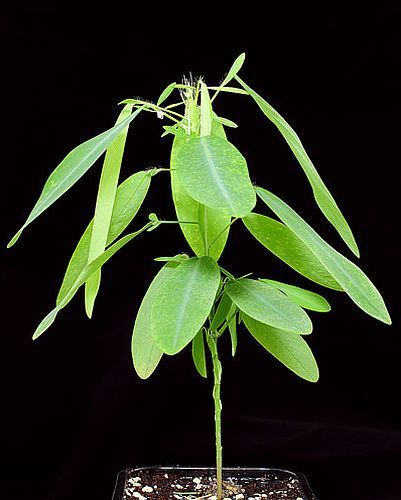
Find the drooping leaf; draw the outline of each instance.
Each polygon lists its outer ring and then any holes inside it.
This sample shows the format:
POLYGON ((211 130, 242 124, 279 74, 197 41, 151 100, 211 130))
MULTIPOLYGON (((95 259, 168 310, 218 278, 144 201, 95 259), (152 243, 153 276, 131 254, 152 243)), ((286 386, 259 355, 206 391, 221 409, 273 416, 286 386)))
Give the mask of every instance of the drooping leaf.
POLYGON ((201 85, 201 94, 200 115, 201 113, 200 122, 200 136, 209 136, 212 132, 213 113, 208 90, 206 85, 202 80, 201 85))
MULTIPOLYGON (((182 137, 175 137, 171 155, 171 178, 172 194, 175 208, 178 220, 199 222, 196 224, 180 224, 180 227, 188 243, 197 256, 202 256, 208 253, 212 257, 217 261, 221 255, 226 244, 229 232, 230 216, 223 212, 209 207, 204 206, 192 198, 184 189, 179 179, 175 170, 177 152, 182 144, 182 137), (206 250, 205 245, 211 247, 206 250)), ((222 126, 214 121, 213 123, 212 134, 221 137, 226 137, 222 126)))
POLYGON ((140 112, 143 108, 139 108, 133 114, 117 125, 80 145, 70 152, 51 174, 45 184, 41 194, 38 200, 26 221, 9 243, 7 247, 11 247, 17 241, 24 229, 59 198, 80 179, 105 151, 114 140, 129 124, 140 112))
POLYGON ((181 265, 174 269, 168 280, 157 292, 153 302, 151 320, 152 335, 159 348, 167 354, 173 355, 179 352, 192 340, 203 325, 210 312, 219 286, 220 274, 217 264, 210 257, 194 258, 185 261, 181 265))
POLYGON ((301 336, 269 326, 244 315, 244 323, 246 327, 255 339, 281 363, 300 377, 311 382, 316 382, 319 377, 319 373, 317 364, 312 352, 306 342, 301 336))
POLYGON ((237 309, 235 305, 233 303, 230 311, 229 314, 229 324, 228 322, 230 336, 231 338, 231 348, 232 356, 234 357, 236 353, 238 341, 237 338, 237 322, 236 313, 237 309))
POLYGON ((146 380, 154 371, 159 363, 163 353, 160 350, 156 345, 151 334, 151 309, 156 292, 166 281, 177 264, 168 262, 164 267, 162 267, 151 283, 142 301, 137 314, 134 326, 131 345, 131 351, 135 370, 139 377, 146 380))
POLYGON ((197 371, 202 377, 207 378, 207 371, 205 351, 204 340, 204 334, 202 328, 196 335, 192 341, 192 353, 193 361, 197 371))
POLYGON ((232 301, 227 294, 223 293, 223 294, 218 305, 211 324, 210 328, 213 332, 218 329, 228 317, 230 311, 232 307, 232 301))
POLYGON ((351 230, 333 197, 321 178, 305 150, 297 134, 277 111, 259 95, 237 76, 236 79, 254 100, 265 115, 278 129, 281 133, 301 166, 312 188, 315 199, 322 212, 333 226, 334 226, 344 241, 354 254, 359 257, 359 250, 351 230))
POLYGON ((273 287, 265 283, 247 278, 244 278, 229 282, 226 286, 225 291, 238 308, 247 315, 263 323, 298 334, 308 334, 312 332, 312 324, 306 312, 273 287))
POLYGON ((310 250, 356 304, 365 312, 375 318, 387 324, 391 324, 391 320, 382 297, 376 288, 363 271, 345 257, 338 252, 320 237, 311 226, 306 223, 295 211, 279 198, 265 189, 257 188, 257 192, 260 197, 267 205, 283 222, 310 250))
POLYGON ((99 269, 120 249, 145 230, 146 226, 145 227, 133 233, 131 233, 123 237, 112 245, 93 261, 84 267, 70 287, 63 299, 58 301, 56 306, 42 321, 37 328, 33 336, 33 341, 41 335, 49 328, 54 321, 57 315, 72 299, 80 287, 85 283, 89 276, 90 276, 99 269))
POLYGON ((342 290, 341 287, 306 245, 291 231, 286 226, 275 220, 259 214, 252 213, 243 219, 243 223, 253 236, 265 247, 292 268, 309 279, 326 287, 337 290, 342 290))
MULTIPOLYGON (((99 185, 89 251, 88 262, 92 261, 105 250, 110 227, 120 171, 128 130, 128 126, 114 140, 107 149, 99 185)), ((89 318, 91 317, 96 297, 99 289, 101 277, 101 269, 90 277, 85 285, 85 305, 87 314, 89 318)), ((132 114, 132 105, 129 104, 124 106, 117 120, 116 125, 120 123, 132 114)))
POLYGON ((204 137, 187 137, 178 148, 175 159, 175 166, 179 180, 188 194, 197 201, 209 207, 220 210, 231 216, 240 217, 247 215, 253 208, 256 202, 255 194, 250 180, 246 161, 239 151, 226 140, 211 135, 204 137))
MULTIPOLYGON (((121 183, 117 189, 107 242, 107 245, 111 244, 126 228, 136 215, 147 194, 153 173, 152 169, 147 171, 141 171, 131 176, 121 183)), ((57 305, 63 300, 73 286, 78 276, 88 263, 89 255, 89 248, 93 225, 93 220, 88 226, 82 236, 70 260, 57 299, 57 305)))
POLYGON ((172 82, 174 83, 170 83, 163 91, 160 95, 157 101, 157 106, 159 106, 169 97, 176 87, 176 82, 172 82))
POLYGON ((303 308, 306 309, 318 312, 328 312, 331 310, 331 306, 325 298, 318 294, 293 285, 286 284, 278 281, 267 279, 262 279, 260 280, 275 287, 280 290, 287 295, 287 297, 303 308))

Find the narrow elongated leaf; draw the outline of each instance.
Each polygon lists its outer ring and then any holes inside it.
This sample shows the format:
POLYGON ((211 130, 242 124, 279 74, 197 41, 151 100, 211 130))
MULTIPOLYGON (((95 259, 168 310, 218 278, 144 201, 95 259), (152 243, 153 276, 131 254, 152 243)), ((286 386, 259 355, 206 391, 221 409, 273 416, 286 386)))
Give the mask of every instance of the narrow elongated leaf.
POLYGON ((220 123, 225 126, 233 128, 238 128, 238 125, 234 122, 228 119, 221 117, 216 116, 216 118, 215 118, 218 123, 220 123))
POLYGON ((157 106, 160 106, 171 94, 174 90, 176 86, 176 82, 172 82, 174 83, 170 83, 163 91, 160 95, 157 101, 157 106))
POLYGON ((200 122, 200 136, 209 136, 212 132, 213 113, 209 93, 206 85, 202 80, 201 85, 201 100, 200 111, 201 115, 200 122))
POLYGON ((114 140, 129 124, 140 112, 143 108, 140 108, 122 122, 108 130, 78 146, 68 154, 52 173, 46 182, 42 192, 38 200, 23 226, 16 234, 9 243, 7 247, 11 247, 18 239, 25 228, 43 212, 48 208, 81 178, 87 171, 106 150, 114 140))
MULTIPOLYGON (((110 227, 118 182, 128 129, 127 126, 114 140, 107 149, 103 166, 98 192, 89 251, 88 262, 92 261, 105 250, 110 227)), ((101 269, 90 277, 85 285, 85 306, 88 317, 91 317, 95 300, 99 289, 101 277, 101 269)), ((116 125, 120 123, 132 114, 132 105, 127 104, 122 110, 117 120, 116 125)))
POLYGON ((275 287, 280 290, 287 295, 288 298, 303 308, 306 309, 318 312, 328 312, 331 310, 331 306, 325 298, 318 294, 293 285, 286 284, 278 281, 267 279, 262 279, 260 280, 275 287))
POLYGON ((359 250, 351 230, 348 224, 330 192, 322 180, 316 169, 305 150, 297 134, 277 111, 259 95, 237 76, 236 79, 254 100, 265 115, 278 129, 281 133, 301 166, 312 188, 314 196, 318 206, 329 221, 336 229, 344 241, 355 255, 359 257, 359 250))
POLYGON ((286 226, 275 220, 259 214, 253 213, 243 219, 243 223, 253 236, 265 247, 292 268, 309 279, 326 287, 337 290, 342 290, 342 288, 306 245, 291 231, 286 226))
POLYGON ((236 313, 237 309, 234 303, 232 306, 229 315, 229 331, 231 339, 231 348, 232 356, 234 357, 236 353, 238 341, 237 338, 237 320, 236 313))
POLYGON ((221 86, 215 87, 216 91, 213 97, 213 101, 215 99, 218 94, 221 90, 225 90, 224 88, 237 74, 240 70, 245 60, 245 53, 241 53, 235 60, 227 74, 220 85, 221 86))
POLYGON ((131 351, 135 370, 139 377, 143 379, 149 378, 156 368, 159 363, 163 353, 160 350, 156 345, 151 334, 151 309, 156 292, 166 281, 173 271, 176 263, 169 262, 159 271, 151 283, 142 301, 137 314, 134 326, 131 345, 131 351))
POLYGON ((159 348, 167 354, 173 355, 179 352, 192 340, 203 325, 210 312, 219 286, 220 274, 217 264, 209 257, 199 258, 195 257, 187 260, 177 267, 167 281, 157 292, 153 302, 151 318, 152 335, 159 348))
MULTIPOLYGON (((141 171, 131 176, 121 183, 117 189, 109 231, 107 245, 111 244, 126 228, 135 216, 143 202, 148 191, 152 176, 154 171, 151 170, 147 171, 141 171)), ((89 248, 93 225, 93 220, 88 226, 82 236, 70 260, 57 299, 57 304, 61 303, 74 284, 79 275, 88 263, 89 255, 89 248)))
POLYGON ((356 304, 365 312, 375 318, 387 324, 391 324, 391 320, 381 295, 373 284, 360 268, 343 256, 327 243, 291 208, 277 196, 264 189, 257 188, 257 192, 260 197, 267 205, 284 223, 292 232, 308 246, 310 250, 356 304))
POLYGON ((227 319, 231 309, 232 309, 232 301, 227 294, 223 293, 218 306, 215 313, 210 327, 212 331, 217 330, 223 323, 227 319))
POLYGON ((80 287, 85 283, 89 276, 90 276, 99 269, 119 250, 137 236, 143 232, 146 228, 142 228, 141 230, 134 232, 123 237, 111 246, 102 254, 93 261, 84 267, 62 300, 58 301, 56 306, 42 321, 37 328, 33 336, 34 340, 44 333, 51 325, 54 321, 57 315, 72 299, 80 287))
POLYGON ((256 340, 281 363, 300 377, 311 382, 316 382, 319 377, 319 372, 317 364, 312 352, 306 342, 301 336, 263 324, 245 315, 244 316, 244 324, 256 340))
MULTIPOLYGON (((178 220, 199 222, 196 224, 180 224, 180 227, 188 243, 197 256, 202 256, 208 254, 217 261, 221 255, 226 244, 229 232, 230 216, 223 212, 209 207, 204 206, 190 196, 183 187, 179 179, 175 170, 177 152, 182 143, 181 137, 175 137, 171 155, 171 183, 173 200, 178 220)), ((212 134, 221 137, 226 137, 222 126, 214 121, 213 124, 212 134)))
POLYGON ((247 278, 244 278, 227 283, 225 290, 227 294, 240 310, 249 316, 263 323, 298 334, 308 334, 312 332, 312 324, 307 314, 297 305, 280 292, 273 287, 265 283, 247 278))
POLYGON ((192 341, 192 353, 193 361, 197 371, 202 377, 207 378, 207 371, 205 351, 204 340, 204 334, 202 329, 197 334, 192 341))
POLYGON ((184 188, 190 196, 199 202, 209 207, 224 211, 229 215, 239 217, 247 215, 255 207, 256 199, 252 184, 250 180, 246 161, 239 151, 227 141, 212 135, 204 137, 188 137, 177 150, 175 165, 178 177, 184 188))

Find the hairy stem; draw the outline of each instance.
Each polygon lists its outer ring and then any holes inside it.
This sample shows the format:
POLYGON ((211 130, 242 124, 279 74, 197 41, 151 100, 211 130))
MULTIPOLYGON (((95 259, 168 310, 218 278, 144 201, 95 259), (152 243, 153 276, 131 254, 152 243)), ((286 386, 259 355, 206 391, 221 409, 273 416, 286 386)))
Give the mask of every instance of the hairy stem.
POLYGON ((218 356, 217 342, 219 341, 208 332, 206 336, 209 349, 211 353, 213 367, 214 379, 213 393, 215 416, 215 431, 216 453, 216 460, 217 496, 217 500, 222 500, 222 454, 221 422, 222 405, 220 395, 221 384, 222 366, 218 356))

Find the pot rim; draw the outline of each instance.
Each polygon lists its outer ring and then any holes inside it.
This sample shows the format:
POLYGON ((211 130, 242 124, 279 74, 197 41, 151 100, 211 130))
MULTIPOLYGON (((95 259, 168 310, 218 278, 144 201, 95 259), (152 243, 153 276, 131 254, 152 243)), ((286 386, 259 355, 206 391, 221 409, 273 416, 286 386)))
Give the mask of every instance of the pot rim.
MULTIPOLYGON (((171 466, 163 466, 154 465, 150 466, 138 466, 125 468, 119 472, 117 478, 112 500, 122 500, 125 484, 126 476, 128 472, 149 470, 172 471, 184 471, 188 470, 195 471, 215 471, 215 467, 203 466, 181 466, 177 465, 171 466)), ((222 467, 224 472, 238 472, 245 471, 249 473, 271 472, 272 473, 279 472, 287 474, 299 480, 304 491, 304 495, 308 495, 304 500, 317 500, 304 474, 302 473, 276 467, 257 467, 235 466, 222 467)))

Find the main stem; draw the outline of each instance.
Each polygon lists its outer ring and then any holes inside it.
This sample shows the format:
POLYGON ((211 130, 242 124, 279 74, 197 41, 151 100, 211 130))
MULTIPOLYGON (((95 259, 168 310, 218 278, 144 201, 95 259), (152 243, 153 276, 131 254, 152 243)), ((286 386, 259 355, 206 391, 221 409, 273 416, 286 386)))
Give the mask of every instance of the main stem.
POLYGON ((221 419, 222 405, 220 397, 221 391, 221 384, 222 366, 218 356, 218 352, 217 345, 218 339, 214 337, 208 332, 206 337, 212 359, 214 379, 213 393, 215 416, 215 431, 216 453, 216 467, 217 489, 217 500, 222 500, 223 497, 222 492, 222 449, 221 426, 221 419))

